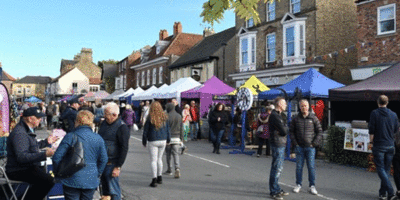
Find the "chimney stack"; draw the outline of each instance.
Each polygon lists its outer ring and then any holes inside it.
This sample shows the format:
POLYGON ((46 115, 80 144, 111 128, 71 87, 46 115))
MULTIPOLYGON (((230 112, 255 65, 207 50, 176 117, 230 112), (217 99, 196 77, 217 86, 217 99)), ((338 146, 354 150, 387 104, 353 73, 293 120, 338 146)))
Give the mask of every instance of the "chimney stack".
POLYGON ((205 28, 203 31, 203 37, 206 37, 214 34, 215 32, 213 29, 209 28, 205 28))
POLYGON ((181 22, 175 22, 173 27, 173 31, 174 37, 180 33, 182 33, 182 26, 181 22))
POLYGON ((93 62, 92 53, 92 49, 90 48, 82 48, 81 51, 80 55, 81 59, 81 60, 86 61, 93 62))
POLYGON ((160 30, 159 36, 159 40, 163 40, 167 38, 168 37, 168 33, 167 30, 163 29, 164 30, 160 30))

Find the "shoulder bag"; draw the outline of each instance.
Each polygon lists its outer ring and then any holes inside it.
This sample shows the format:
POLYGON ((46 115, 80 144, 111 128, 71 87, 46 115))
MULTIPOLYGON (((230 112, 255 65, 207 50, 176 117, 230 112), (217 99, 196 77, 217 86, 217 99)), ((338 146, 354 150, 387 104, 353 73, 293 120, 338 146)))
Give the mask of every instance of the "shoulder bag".
POLYGON ((66 178, 70 177, 80 170, 86 166, 86 164, 84 158, 84 151, 82 142, 78 139, 78 137, 75 133, 71 133, 73 134, 73 141, 71 146, 61 160, 55 174, 57 178, 58 177, 62 178, 66 178))

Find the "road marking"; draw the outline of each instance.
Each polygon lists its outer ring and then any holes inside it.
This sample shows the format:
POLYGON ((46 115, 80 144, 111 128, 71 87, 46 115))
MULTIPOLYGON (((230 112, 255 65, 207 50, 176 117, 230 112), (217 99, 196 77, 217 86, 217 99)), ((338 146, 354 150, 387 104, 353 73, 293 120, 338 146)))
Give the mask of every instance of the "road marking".
POLYGON ((186 155, 200 159, 205 161, 219 165, 225 167, 229 168, 230 166, 223 164, 221 164, 221 163, 210 160, 200 157, 186 153, 185 152, 186 155))
MULTIPOLYGON (((338 200, 333 198, 332 198, 324 196, 325 195, 317 194, 316 196, 329 200, 338 200)), ((295 188, 295 186, 294 186, 280 182, 279 183, 279 184, 284 185, 288 187, 295 188)))
MULTIPOLYGON (((196 158, 212 163, 225 167, 230 168, 230 166, 223 164, 221 164, 221 163, 206 159, 206 158, 199 157, 191 154, 185 153, 186 155, 196 158)), ((141 139, 131 136, 131 138, 136 139, 134 140, 142 141, 141 139)))

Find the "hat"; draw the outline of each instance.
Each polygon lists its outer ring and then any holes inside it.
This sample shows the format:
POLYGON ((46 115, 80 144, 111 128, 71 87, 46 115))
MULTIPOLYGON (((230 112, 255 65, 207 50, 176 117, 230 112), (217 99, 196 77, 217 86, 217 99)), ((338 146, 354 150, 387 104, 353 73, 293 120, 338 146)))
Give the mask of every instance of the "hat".
POLYGON ((69 103, 71 104, 76 103, 80 104, 79 100, 76 98, 71 100, 70 101, 69 103))
POLYGON ((41 117, 45 117, 46 115, 43 113, 41 111, 38 107, 31 107, 29 108, 25 110, 24 109, 23 115, 24 117, 35 116, 39 118, 41 117))

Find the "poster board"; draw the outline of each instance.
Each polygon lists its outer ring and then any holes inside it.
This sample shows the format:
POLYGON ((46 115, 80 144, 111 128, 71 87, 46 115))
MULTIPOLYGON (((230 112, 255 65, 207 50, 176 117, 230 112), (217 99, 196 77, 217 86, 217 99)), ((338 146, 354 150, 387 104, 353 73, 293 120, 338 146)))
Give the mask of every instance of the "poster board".
POLYGON ((370 141, 368 129, 360 129, 350 128, 346 128, 345 130, 344 149, 347 150, 359 151, 360 152, 372 153, 372 149, 368 149, 368 145, 370 141))

